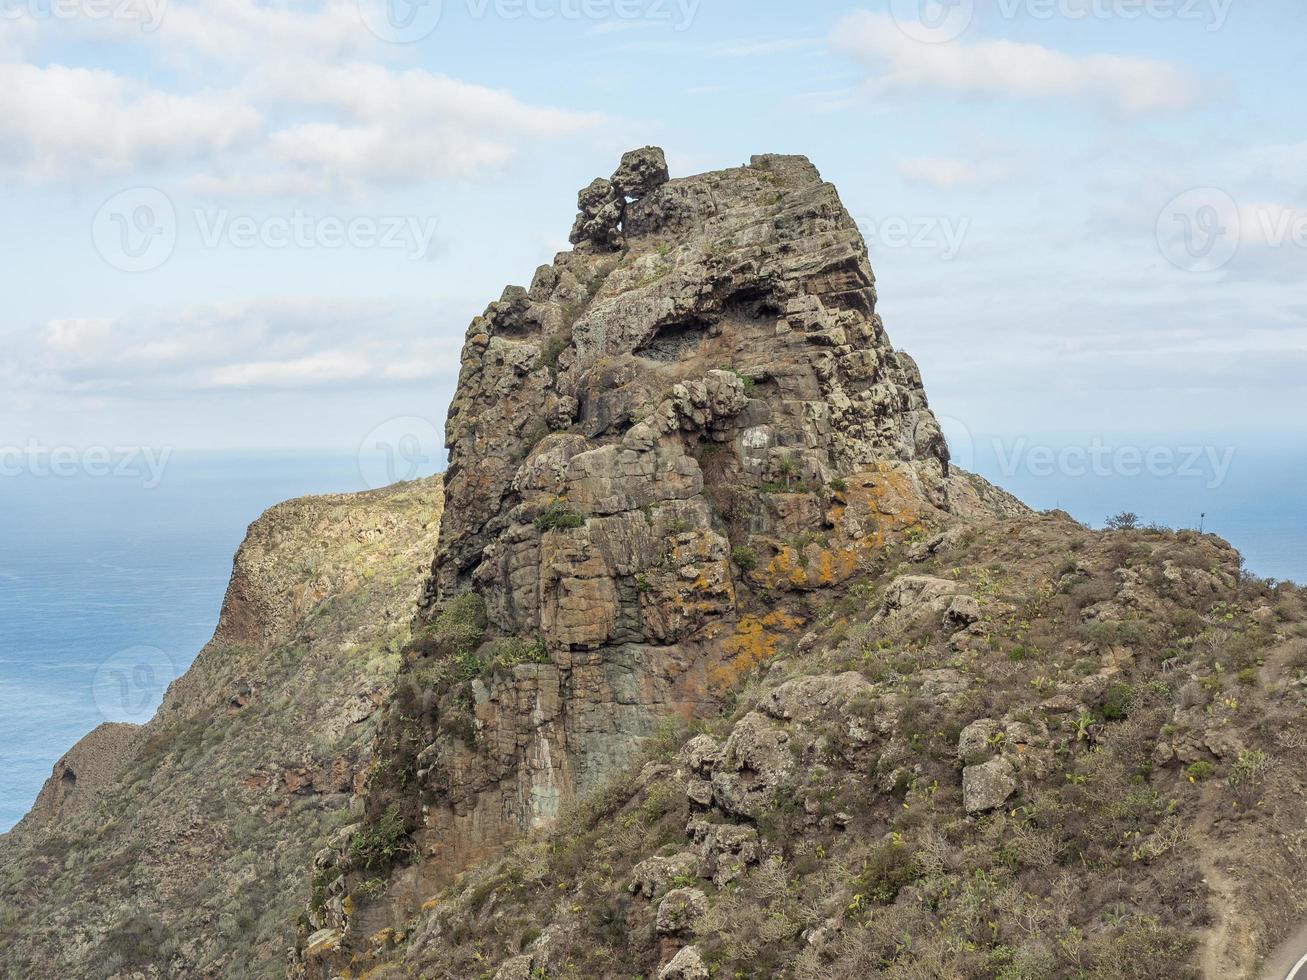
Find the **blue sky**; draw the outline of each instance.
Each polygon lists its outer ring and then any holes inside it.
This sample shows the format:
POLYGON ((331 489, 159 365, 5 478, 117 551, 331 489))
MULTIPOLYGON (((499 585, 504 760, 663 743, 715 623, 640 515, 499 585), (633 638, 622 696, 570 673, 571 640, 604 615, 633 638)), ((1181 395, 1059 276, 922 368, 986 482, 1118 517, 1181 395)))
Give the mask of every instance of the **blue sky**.
POLYGON ((350 448, 395 417, 424 416, 441 426, 469 319, 565 246, 579 187, 613 170, 622 151, 651 142, 665 146, 674 176, 737 165, 759 152, 806 153, 834 183, 869 238, 890 338, 919 359, 937 413, 977 433, 1170 433, 1272 440, 1301 434, 1307 369, 1307 144, 1305 7, 1287 0, 918 0, 853 4, 757 0, 448 0, 410 9, 406 0, 254 3, 250 0, 0 0, 0 261, 5 271, 0 320, 0 444, 350 448))

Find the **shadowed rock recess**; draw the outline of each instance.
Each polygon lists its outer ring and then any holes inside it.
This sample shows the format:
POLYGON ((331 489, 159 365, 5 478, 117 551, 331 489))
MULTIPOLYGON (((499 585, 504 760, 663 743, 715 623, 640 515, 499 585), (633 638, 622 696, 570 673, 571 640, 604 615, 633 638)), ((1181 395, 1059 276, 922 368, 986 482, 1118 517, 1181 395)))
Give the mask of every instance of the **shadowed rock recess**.
POLYGON ((1307 617, 1302 589, 1249 576, 1235 551, 1215 536, 1134 526, 1094 533, 1061 513, 1034 514, 1006 493, 954 467, 912 359, 888 343, 862 238, 833 189, 804 157, 759 156, 742 168, 672 180, 661 150, 647 146, 580 192, 573 247, 472 321, 448 422, 449 470, 439 482, 271 512, 242 549, 218 634, 146 729, 102 727, 61 762, 28 821, 0 841, 0 944, 23 977, 52 962, 68 977, 218 977, 681 980, 742 977, 1046 980, 1255 976, 1258 963, 1307 913, 1295 896, 1307 864, 1300 800, 1307 791, 1307 617))

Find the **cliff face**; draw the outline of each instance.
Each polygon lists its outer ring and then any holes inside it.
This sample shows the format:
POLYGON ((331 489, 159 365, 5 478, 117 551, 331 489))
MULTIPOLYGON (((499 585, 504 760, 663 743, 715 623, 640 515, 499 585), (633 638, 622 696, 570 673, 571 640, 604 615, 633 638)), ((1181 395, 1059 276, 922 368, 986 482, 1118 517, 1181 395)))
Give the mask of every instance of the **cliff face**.
POLYGON ((416 644, 380 738, 392 748, 367 787, 363 828, 318 862, 327 891, 310 918, 320 945, 372 932, 475 860, 498 853, 507 839, 552 824, 563 806, 620 773, 665 718, 711 714, 738 680, 811 621, 814 597, 839 587, 894 542, 938 526, 1026 512, 1015 500, 948 465, 948 451, 911 357, 892 348, 879 317, 865 245, 836 192, 804 157, 762 156, 737 169, 671 181, 660 149, 628 153, 611 181, 598 180, 581 192, 573 249, 537 271, 529 289, 511 287, 470 326, 448 425, 447 509, 422 618, 429 642, 416 644), (378 827, 403 832, 404 852, 396 861, 358 852, 378 827))
POLYGON ((661 151, 649 148, 628 155, 611 181, 598 181, 582 192, 572 251, 537 272, 530 289, 511 288, 469 328, 460 383, 449 416, 449 510, 430 591, 433 609, 470 590, 485 602, 491 635, 539 637, 550 663, 523 685, 512 679, 486 689, 476 712, 485 744, 515 746, 469 780, 462 762, 451 811, 432 831, 441 846, 492 841, 553 819, 561 797, 592 788, 619 767, 661 714, 694 712, 729 685, 758 628, 749 611, 774 612, 766 595, 830 587, 852 574, 862 556, 931 515, 982 510, 971 482, 948 474, 947 450, 911 357, 891 347, 875 309, 874 282, 861 236, 832 188, 804 158, 764 156, 739 169, 670 181, 661 151))
POLYGON ((439 479, 360 496, 308 498, 274 507, 252 526, 236 560, 216 635, 169 691, 160 712, 145 726, 103 724, 60 760, 30 814, 0 841, 0 972, 5 978, 282 977, 298 914, 310 897, 307 869, 316 850, 349 816, 350 797, 363 784, 378 707, 390 688, 419 596, 424 562, 435 547, 442 502, 439 479))

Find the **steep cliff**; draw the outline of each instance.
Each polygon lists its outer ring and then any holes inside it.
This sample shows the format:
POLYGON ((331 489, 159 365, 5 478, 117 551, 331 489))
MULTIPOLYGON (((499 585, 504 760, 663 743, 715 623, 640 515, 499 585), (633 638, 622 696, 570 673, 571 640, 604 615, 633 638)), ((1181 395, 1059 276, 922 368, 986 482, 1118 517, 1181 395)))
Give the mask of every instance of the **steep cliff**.
POLYGON ((1038 516, 983 481, 954 469, 914 362, 887 341, 863 242, 834 190, 805 158, 764 156, 739 169, 671 180, 660 150, 643 148, 581 192, 572 249, 471 323, 449 424, 448 508, 416 632, 382 719, 357 821, 319 854, 293 973, 308 976, 543 978, 765 976, 1005 977, 1243 976, 1292 918, 1281 902, 1307 841, 1289 819, 1302 780, 1276 763, 1301 753, 1297 733, 1279 742, 1255 720, 1272 714, 1287 725, 1305 702, 1290 678, 1307 662, 1299 591, 1248 580, 1230 547, 1210 537, 1151 530, 1098 536, 1060 514, 1038 516), (1219 866, 1208 854, 1217 842, 1244 867, 1219 866))
POLYGON ((743 168, 671 180, 660 149, 627 153, 617 173, 582 190, 572 249, 537 271, 529 289, 511 287, 469 327, 458 388, 448 416, 447 512, 424 606, 425 639, 416 643, 381 732, 389 754, 368 782, 364 833, 403 838, 403 853, 378 856, 349 834, 319 864, 327 891, 311 922, 319 945, 369 933, 474 861, 498 852, 508 838, 548 826, 568 801, 596 789, 625 768, 663 719, 712 714, 740 678, 811 621, 817 596, 838 587, 898 540, 953 523, 1026 512, 1014 499, 951 466, 913 359, 891 346, 876 310, 874 281, 863 240, 834 189, 804 157, 760 156, 743 168))
POLYGON ((376 712, 392 682, 420 592, 423 566, 435 545, 443 502, 439 479, 357 496, 307 498, 274 507, 253 525, 238 555, 215 637, 169 691, 158 715, 145 726, 102 725, 59 762, 28 817, 0 840, 0 975, 7 977, 284 977, 287 952, 295 938, 295 916, 310 897, 307 867, 326 836, 349 820, 350 801, 367 767, 376 712))

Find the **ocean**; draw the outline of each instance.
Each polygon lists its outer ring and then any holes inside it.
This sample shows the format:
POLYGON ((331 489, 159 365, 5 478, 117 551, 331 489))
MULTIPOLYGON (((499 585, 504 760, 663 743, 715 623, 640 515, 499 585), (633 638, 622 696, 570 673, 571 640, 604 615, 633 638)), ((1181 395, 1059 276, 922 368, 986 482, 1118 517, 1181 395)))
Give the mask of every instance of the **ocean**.
MULTIPOLYGON (((106 720, 144 721, 152 714, 168 681, 185 669, 213 631, 237 546, 248 524, 270 505, 301 494, 360 491, 375 482, 376 461, 361 462, 351 453, 174 453, 157 481, 145 465, 112 476, 115 467, 80 467, 77 475, 0 474, 0 831, 7 830, 26 812, 55 761, 85 733, 106 720)), ((1109 463, 1099 468, 1089 440, 995 440, 978 437, 955 449, 955 458, 1042 509, 1059 506, 1096 527, 1118 511, 1134 511, 1146 522, 1205 527, 1241 547, 1254 574, 1307 583, 1307 533, 1302 491, 1307 475, 1307 447, 1240 448, 1226 467, 1223 455, 1182 468, 1181 441, 1169 470, 1155 457, 1137 473, 1132 454, 1112 445, 1109 463)))

